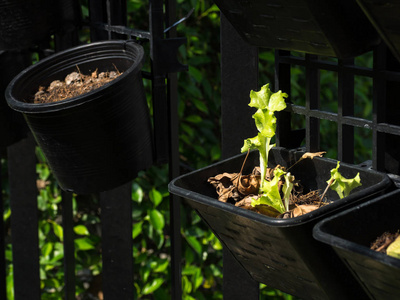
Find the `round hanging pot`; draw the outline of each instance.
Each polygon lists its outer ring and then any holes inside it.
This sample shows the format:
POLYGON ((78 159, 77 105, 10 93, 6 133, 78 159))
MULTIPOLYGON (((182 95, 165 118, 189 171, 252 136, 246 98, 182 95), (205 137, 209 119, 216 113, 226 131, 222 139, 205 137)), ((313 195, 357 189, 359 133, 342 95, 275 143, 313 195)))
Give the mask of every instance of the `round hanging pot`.
POLYGON ((133 42, 119 41, 105 41, 79 46, 53 55, 26 69, 12 80, 6 90, 6 99, 11 108, 22 113, 38 144, 41 148, 51 168, 61 187, 65 190, 83 194, 98 192, 111 189, 129 181, 137 176, 137 172, 150 166, 153 161, 153 148, 150 118, 141 75, 141 69, 144 59, 143 47, 133 42), (119 77, 99 88, 85 94, 65 100, 49 103, 33 103, 32 98, 38 90, 39 86, 47 86, 55 80, 61 80, 78 69, 83 75, 117 70, 122 73, 119 77))

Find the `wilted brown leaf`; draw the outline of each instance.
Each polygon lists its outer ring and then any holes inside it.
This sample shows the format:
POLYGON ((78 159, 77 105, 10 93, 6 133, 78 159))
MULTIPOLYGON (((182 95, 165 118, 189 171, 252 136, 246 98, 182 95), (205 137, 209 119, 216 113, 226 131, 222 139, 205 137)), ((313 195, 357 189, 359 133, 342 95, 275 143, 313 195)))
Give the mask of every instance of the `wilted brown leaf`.
POLYGON ((260 176, 258 175, 254 175, 250 174, 252 175, 246 175, 240 176, 240 180, 238 180, 238 190, 242 195, 257 194, 258 194, 260 185, 260 176))
POLYGON ((208 179, 208 182, 212 184, 216 189, 216 191, 218 195, 218 200, 223 202, 227 202, 230 197, 236 201, 240 198, 238 193, 236 184, 234 184, 234 181, 238 179, 239 173, 222 173, 208 179))
POLYGON ((307 152, 304 154, 303 155, 300 159, 300 160, 309 158, 312 159, 315 157, 323 157, 323 154, 327 153, 324 151, 321 152, 317 152, 311 153, 312 152, 307 152))
POLYGON ((291 211, 291 218, 301 216, 313 211, 319 208, 319 206, 317 205, 300 205, 291 211))

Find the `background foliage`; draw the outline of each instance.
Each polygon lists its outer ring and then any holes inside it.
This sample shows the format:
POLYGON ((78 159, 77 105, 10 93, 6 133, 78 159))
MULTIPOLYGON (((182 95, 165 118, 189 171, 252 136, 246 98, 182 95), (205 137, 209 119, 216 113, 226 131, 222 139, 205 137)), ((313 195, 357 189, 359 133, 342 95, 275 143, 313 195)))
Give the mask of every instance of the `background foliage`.
MULTIPOLYGON (((182 62, 189 65, 189 71, 178 73, 179 91, 179 116, 180 120, 179 145, 180 157, 185 170, 197 169, 220 159, 220 90, 219 11, 211 0, 178 0, 178 18, 183 17, 194 7, 194 12, 186 22, 178 26, 178 35, 187 37, 187 44, 179 49, 182 62)), ((158 165, 140 173, 132 183, 133 219, 132 236, 134 243, 133 254, 136 273, 134 280, 135 292, 138 299, 169 299, 171 283, 169 265, 170 255, 169 222, 168 165, 158 165)), ((222 299, 222 246, 193 210, 183 205, 182 212, 183 262, 182 281, 184 299, 222 299)), ((60 209, 61 193, 41 151, 37 149, 38 162, 37 167, 39 193, 38 197, 40 256, 40 274, 43 299, 61 299, 63 295, 63 233, 61 225, 60 209)), ((101 299, 101 238, 99 201, 96 196, 74 195, 75 249, 78 299, 101 299)), ((9 299, 13 299, 13 266, 9 226, 11 213, 8 203, 8 189, 7 178, 3 178, 2 192, 5 202, 3 217, 7 228, 6 250, 7 270, 7 293, 9 299)), ((336 110, 337 75, 328 72, 321 72, 321 93, 327 110, 336 110)), ((148 28, 147 1, 128 0, 129 26, 144 29, 148 28)), ((362 78, 357 78, 357 99, 360 117, 371 116, 372 105, 368 99, 372 83, 362 78)), ((273 70, 274 58, 272 50, 260 50, 260 85, 269 82, 273 83, 273 70)), ((300 105, 304 102, 304 72, 300 67, 292 69, 292 101, 300 105)), ((357 159, 362 161, 369 158, 369 131, 356 136, 356 147, 360 150, 357 159)), ((261 285, 262 299, 293 299, 279 291, 261 285)), ((322 149, 329 151, 328 156, 335 157, 335 145, 332 138, 323 142, 322 149)), ((336 135, 334 124, 325 124, 322 129, 324 136, 336 135)), ((7 163, 4 157, 1 161, 3 174, 7 174, 7 163)), ((362 62, 371 65, 371 55, 366 55, 362 62)), ((84 17, 88 18, 88 12, 84 2, 82 8, 84 17)), ((87 31, 82 30, 82 41, 87 40, 87 31)), ((305 126, 300 119, 294 127, 305 126)), ((151 82, 145 81, 146 89, 150 90, 151 82)))

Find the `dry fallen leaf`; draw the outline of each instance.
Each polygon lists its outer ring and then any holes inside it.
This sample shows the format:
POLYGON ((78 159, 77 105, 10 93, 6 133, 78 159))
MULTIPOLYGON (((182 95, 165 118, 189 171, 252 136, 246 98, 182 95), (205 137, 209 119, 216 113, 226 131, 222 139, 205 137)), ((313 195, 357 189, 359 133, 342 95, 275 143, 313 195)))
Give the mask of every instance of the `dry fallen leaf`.
POLYGON ((242 175, 244 176, 240 176, 240 180, 238 180, 238 190, 242 195, 257 194, 258 194, 260 185, 260 176, 254 175, 242 175))
POLYGON ((236 201, 240 198, 238 193, 236 184, 233 184, 233 181, 237 180, 237 179, 239 175, 238 173, 222 173, 208 179, 208 182, 212 184, 216 189, 216 191, 218 195, 218 200, 223 202, 227 202, 230 197, 236 201))
POLYGON ((301 216, 318 209, 320 207, 317 205, 299 205, 291 211, 291 218, 301 216))
POLYGON ((312 152, 307 152, 304 154, 303 155, 300 160, 303 159, 309 158, 312 159, 315 157, 323 157, 323 154, 327 153, 324 151, 321 152, 317 152, 311 153, 312 152))

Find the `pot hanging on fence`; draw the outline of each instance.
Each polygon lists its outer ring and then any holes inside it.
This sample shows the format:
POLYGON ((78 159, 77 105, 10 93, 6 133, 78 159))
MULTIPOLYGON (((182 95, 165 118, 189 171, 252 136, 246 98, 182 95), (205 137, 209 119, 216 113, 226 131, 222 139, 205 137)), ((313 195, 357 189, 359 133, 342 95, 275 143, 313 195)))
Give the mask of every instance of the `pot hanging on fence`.
POLYGON ((8 146, 24 137, 29 130, 23 117, 20 113, 11 110, 7 104, 5 97, 5 90, 10 81, 21 71, 30 65, 31 65, 31 55, 27 52, 22 52, 0 51, 0 66, 3 74, 0 77, 0 147, 4 147, 8 146))
POLYGON ((50 38, 51 33, 58 29, 65 27, 67 23, 73 22, 75 17, 73 11, 75 5, 74 0, 0 0, 0 50, 8 50, 25 49, 50 38))
POLYGON ((379 34, 382 39, 387 45, 395 57, 400 63, 400 22, 399 18, 400 10, 400 4, 398 1, 384 0, 386 1, 378 0, 356 0, 364 12, 379 34))
MULTIPOLYGON (((365 296, 361 288, 331 248, 313 239, 312 230, 317 221, 350 206, 357 204, 374 195, 382 193, 392 185, 387 175, 368 169, 341 163, 340 172, 344 177, 351 178, 360 172, 362 185, 345 198, 339 199, 335 192, 329 191, 326 197, 334 202, 304 215, 289 219, 278 219, 269 217, 225 203, 218 201, 215 189, 206 179, 222 173, 236 173, 240 171, 245 155, 243 154, 179 177, 171 182, 169 186, 170 192, 186 199, 213 231, 220 240, 250 275, 257 281, 290 294, 306 299, 361 299, 365 296)), ((293 166, 290 172, 299 180, 306 190, 325 190, 326 182, 330 177, 330 170, 336 167, 337 161, 324 158, 307 159, 293 166)), ((283 148, 273 148, 269 155, 269 167, 279 165, 289 167, 300 158, 303 152, 287 150, 283 148)), ((258 152, 251 152, 247 160, 243 174, 250 174, 254 167, 259 165, 258 152)))
POLYGON ((41 148, 49 164, 61 187, 66 190, 84 194, 108 190, 131 180, 136 176, 138 171, 149 167, 153 161, 153 148, 150 118, 141 75, 141 69, 144 59, 144 49, 134 42, 118 41, 107 41, 89 44, 64 51, 51 56, 28 68, 15 77, 6 89, 6 97, 10 107, 23 114, 38 144, 41 148), (77 70, 77 66, 82 74, 90 74, 95 71, 100 72, 117 70, 124 73, 100 88, 83 95, 53 103, 35 104, 28 101, 37 91, 39 86, 48 86, 52 81, 63 79, 72 72, 77 70))
POLYGON ((310 0, 255 0, 251 1, 233 0, 213 0, 224 15, 245 41, 254 46, 304 52, 312 54, 342 58, 352 57, 368 51, 379 43, 379 36, 354 0, 338 0, 332 1, 310 0))
POLYGON ((379 299, 383 300, 400 298, 400 259, 394 258, 387 255, 370 249, 371 243, 379 236, 386 232, 395 233, 400 230, 400 220, 398 214, 400 210, 400 190, 396 190, 392 192, 368 201, 358 206, 349 209, 341 213, 328 218, 318 223, 314 229, 314 235, 316 239, 332 247, 344 262, 358 280, 371 299, 379 299))

